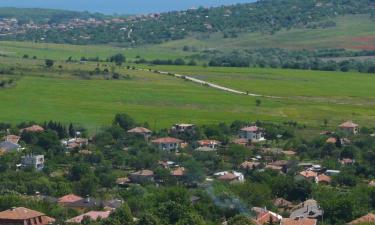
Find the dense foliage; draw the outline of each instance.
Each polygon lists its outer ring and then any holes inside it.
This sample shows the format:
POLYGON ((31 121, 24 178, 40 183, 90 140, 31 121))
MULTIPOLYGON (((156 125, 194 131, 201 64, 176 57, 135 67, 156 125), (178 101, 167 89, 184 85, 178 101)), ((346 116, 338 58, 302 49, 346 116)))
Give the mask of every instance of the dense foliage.
MULTIPOLYGON (((170 40, 181 39, 195 33, 200 33, 209 34, 213 32, 222 32, 224 38, 229 37, 236 37, 238 32, 257 32, 274 33, 282 29, 289 29, 298 27, 311 28, 321 28, 335 26, 335 23, 331 19, 339 15, 356 14, 373 14, 374 5, 372 0, 324 0, 318 2, 314 0, 298 1, 300 0, 262 0, 254 3, 242 4, 212 8, 201 8, 184 11, 163 13, 155 17, 146 17, 125 22, 108 25, 78 27, 66 30, 52 29, 46 30, 42 29, 34 30, 29 30, 25 33, 16 34, 2 37, 3 39, 34 40, 43 40, 49 42, 81 44, 98 43, 112 43, 114 42, 125 43, 129 45, 151 43, 159 43, 170 40)), ((39 14, 43 17, 57 18, 48 21, 61 20, 61 17, 70 18, 76 14, 69 12, 49 12, 39 14)), ((38 13, 15 13, 13 9, 0 15, 16 15, 30 18, 34 18, 38 13)), ((88 15, 82 14, 75 17, 84 17, 88 15)), ((95 17, 93 14, 89 17, 95 17)))

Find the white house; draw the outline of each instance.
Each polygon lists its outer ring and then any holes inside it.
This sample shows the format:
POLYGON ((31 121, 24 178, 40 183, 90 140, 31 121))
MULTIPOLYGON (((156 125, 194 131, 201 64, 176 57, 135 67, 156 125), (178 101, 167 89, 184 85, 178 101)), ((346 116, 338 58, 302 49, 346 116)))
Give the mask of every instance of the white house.
POLYGON ((239 134, 239 138, 244 139, 251 142, 256 142, 265 141, 264 133, 263 129, 256 126, 248 126, 250 127, 245 127, 240 130, 239 134))
POLYGON ((30 154, 32 155, 27 155, 22 157, 21 160, 22 167, 26 168, 28 167, 35 168, 35 169, 40 171, 41 170, 44 168, 44 155, 34 155, 30 154))

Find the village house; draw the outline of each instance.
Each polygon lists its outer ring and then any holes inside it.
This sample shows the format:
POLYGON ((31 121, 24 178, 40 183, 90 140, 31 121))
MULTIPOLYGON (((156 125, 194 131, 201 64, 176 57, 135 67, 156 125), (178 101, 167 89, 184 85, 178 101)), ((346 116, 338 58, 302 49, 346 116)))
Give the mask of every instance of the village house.
POLYGON ((339 161, 342 166, 349 166, 354 164, 355 162, 355 160, 350 158, 344 158, 340 160, 339 161))
POLYGON ((275 223, 277 224, 281 221, 283 217, 282 216, 278 214, 268 210, 264 208, 257 207, 253 207, 252 210, 256 215, 255 219, 256 223, 257 224, 262 225, 266 225, 271 223, 275 223))
POLYGON ((151 137, 152 133, 152 131, 146 128, 142 127, 135 127, 135 128, 128 130, 127 133, 130 134, 138 135, 142 136, 147 140, 151 137))
POLYGON ((369 214, 363 216, 348 223, 346 224, 350 225, 354 225, 366 223, 374 223, 375 221, 375 214, 371 213, 367 213, 369 214))
POLYGON ((92 221, 95 221, 99 219, 106 219, 110 216, 111 212, 112 211, 90 211, 88 212, 73 218, 67 220, 66 223, 80 224, 84 219, 88 219, 92 221))
POLYGON ((32 126, 24 128, 20 130, 21 133, 26 132, 44 132, 45 129, 42 127, 38 125, 32 125, 32 126))
POLYGON ((295 218, 303 219, 301 218, 320 219, 323 215, 323 211, 315 200, 311 199, 310 199, 300 204, 291 212, 290 217, 292 219, 297 219, 295 218))
POLYGON ((315 179, 318 175, 318 173, 310 170, 303 170, 305 171, 301 171, 297 176, 298 177, 300 177, 306 180, 315 181, 315 179))
POLYGON ((242 169, 247 170, 253 170, 259 168, 261 164, 260 162, 246 161, 244 162, 240 165, 241 170, 242 169))
POLYGON ((171 171, 171 176, 178 178, 180 178, 184 176, 185 176, 185 168, 183 167, 178 167, 174 169, 171 171))
POLYGON ((158 165, 162 166, 164 169, 168 169, 171 168, 171 167, 176 165, 176 163, 172 161, 164 160, 160 161, 158 161, 158 165))
POLYGON ((359 133, 359 125, 352 122, 352 121, 349 121, 345 122, 340 125, 339 126, 340 130, 344 132, 347 135, 355 135, 359 133))
POLYGON ((87 211, 89 210, 93 210, 98 208, 102 208, 105 210, 111 211, 116 209, 120 207, 123 203, 123 201, 121 200, 116 199, 104 201, 104 200, 97 199, 89 197, 85 197, 87 198, 82 198, 78 200, 63 204, 64 207, 76 210, 82 213, 87 211))
POLYGON ((130 183, 130 179, 127 177, 121 177, 116 179, 116 184, 120 186, 126 186, 130 183))
POLYGON ((14 135, 8 135, 4 137, 4 141, 6 142, 10 142, 15 144, 19 144, 18 143, 21 138, 20 136, 14 135))
MULTIPOLYGON (((273 167, 281 168, 280 171, 284 173, 287 173, 289 167, 290 167, 291 164, 292 163, 286 160, 279 160, 277 161, 276 161, 269 163, 268 164, 266 167, 269 166, 273 166, 269 168, 273 169, 271 168, 273 167)), ((279 170, 278 168, 277 170, 279 170)))
POLYGON ((57 203, 62 206, 63 206, 70 203, 76 202, 83 199, 82 197, 72 194, 68 194, 68 195, 63 196, 58 199, 57 198, 57 203))
POLYGON ((287 218, 283 218, 280 223, 280 225, 317 225, 317 221, 316 219, 304 218, 293 218, 295 219, 287 218))
POLYGON ((64 140, 60 142, 68 149, 71 149, 82 148, 88 145, 89 141, 87 138, 76 138, 78 137, 67 140, 64 140))
POLYGON ((8 141, 4 141, 0 143, 0 155, 3 154, 16 151, 20 151, 21 150, 21 146, 19 144, 8 141))
POLYGON ((164 137, 166 138, 161 138, 151 141, 155 146, 162 150, 170 151, 174 150, 178 150, 183 142, 182 140, 170 137, 164 137))
POLYGON ((199 147, 207 147, 215 150, 219 147, 221 143, 219 141, 215 140, 199 140, 198 143, 199 147))
POLYGON ((231 172, 225 171, 221 172, 219 172, 214 174, 215 178, 216 176, 218 180, 232 183, 239 182, 244 182, 245 180, 244 175, 242 173, 234 171, 231 172))
POLYGON ((37 155, 29 154, 31 155, 22 156, 21 161, 21 163, 22 167, 27 168, 33 168, 39 171, 40 171, 44 168, 44 164, 45 160, 44 159, 44 155, 37 155))
POLYGON ((47 216, 43 213, 26 208, 22 207, 17 207, 19 208, 14 208, 4 211, 0 212, 0 224, 3 225, 35 225, 44 225, 53 224, 56 220, 47 216))
POLYGON ((256 126, 248 126, 250 127, 245 127, 241 129, 239 133, 239 137, 240 139, 244 139, 248 142, 258 142, 267 140, 264 137, 264 131, 263 129, 256 126))
POLYGON ((135 183, 140 183, 153 182, 154 180, 154 172, 150 170, 141 170, 136 172, 130 173, 129 177, 132 182, 135 183))
POLYGON ((315 182, 318 184, 324 184, 329 185, 331 183, 332 179, 330 176, 323 174, 321 174, 316 177, 315 178, 315 182))
POLYGON ((175 134, 192 133, 194 132, 195 126, 194 124, 175 124, 173 127, 172 125, 171 132, 175 134))

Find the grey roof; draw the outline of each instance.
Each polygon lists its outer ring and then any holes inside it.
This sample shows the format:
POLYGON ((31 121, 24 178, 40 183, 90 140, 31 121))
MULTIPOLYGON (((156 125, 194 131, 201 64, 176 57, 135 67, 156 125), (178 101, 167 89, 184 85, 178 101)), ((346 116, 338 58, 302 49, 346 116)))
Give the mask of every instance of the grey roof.
POLYGON ((5 142, 1 142, 0 145, 0 149, 5 150, 3 151, 9 152, 14 150, 18 150, 21 146, 17 144, 7 141, 3 141, 5 142))
POLYGON ((318 203, 314 200, 310 199, 300 204, 299 207, 291 212, 290 217, 290 218, 294 219, 295 218, 319 218, 323 216, 323 210, 319 207, 318 203))

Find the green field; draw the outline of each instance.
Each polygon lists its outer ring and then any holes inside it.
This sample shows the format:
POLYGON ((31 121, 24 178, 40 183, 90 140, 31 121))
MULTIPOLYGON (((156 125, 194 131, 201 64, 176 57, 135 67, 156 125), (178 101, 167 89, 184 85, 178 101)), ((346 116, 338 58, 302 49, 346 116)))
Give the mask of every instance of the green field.
POLYGON ((230 50, 234 48, 278 48, 301 49, 336 48, 359 49, 363 49, 362 46, 366 46, 370 49, 375 49, 375 38, 371 38, 367 40, 359 40, 355 38, 368 37, 375 37, 375 23, 366 15, 349 15, 347 16, 335 18, 336 26, 334 27, 323 29, 305 29, 298 28, 287 30, 282 30, 272 35, 271 34, 257 33, 246 33, 240 34, 238 38, 233 38, 223 39, 223 34, 211 34, 209 38, 203 38, 198 36, 176 41, 165 43, 160 45, 163 49, 180 50, 185 45, 190 46, 194 46, 198 49, 207 49, 230 50))
POLYGON ((369 74, 294 70, 247 68, 224 68, 177 66, 157 66, 135 65, 138 67, 149 68, 189 75, 235 89, 257 94, 277 96, 281 98, 260 98, 262 102, 260 107, 256 107, 256 98, 248 96, 227 93, 169 76, 135 70, 127 70, 125 65, 115 70, 123 74, 129 74, 131 78, 127 80, 106 80, 100 76, 76 76, 92 71, 99 65, 102 71, 105 67, 111 70, 114 66, 109 63, 66 63, 67 56, 79 57, 83 54, 87 57, 107 57, 122 50, 130 58, 136 57, 137 53, 150 58, 172 57, 181 56, 172 49, 157 51, 162 46, 156 46, 125 50, 117 47, 103 46, 79 46, 14 42, 0 42, 0 51, 9 56, 0 58, 0 68, 15 68, 17 83, 15 87, 0 90, 0 100, 2 104, 0 121, 16 123, 33 120, 39 122, 50 120, 57 120, 67 123, 71 122, 81 124, 94 131, 103 125, 110 123, 115 114, 123 112, 128 113, 140 122, 146 121, 154 128, 169 127, 172 123, 185 122, 202 124, 206 123, 231 122, 237 119, 252 121, 260 120, 277 121, 294 120, 317 128, 322 125, 324 119, 328 119, 332 127, 345 120, 351 119, 364 124, 375 124, 375 76, 369 74), (56 60, 54 68, 46 70, 43 58, 52 58, 56 60), (36 55, 38 60, 22 59, 23 54, 36 55))

